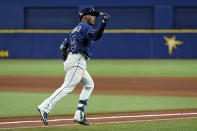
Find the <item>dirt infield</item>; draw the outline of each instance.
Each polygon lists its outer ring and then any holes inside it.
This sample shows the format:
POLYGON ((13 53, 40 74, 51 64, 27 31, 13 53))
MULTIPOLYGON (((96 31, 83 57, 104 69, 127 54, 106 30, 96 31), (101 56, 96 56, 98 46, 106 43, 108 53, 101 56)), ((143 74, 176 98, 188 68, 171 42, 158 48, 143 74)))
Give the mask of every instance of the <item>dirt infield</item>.
MULTIPOLYGON (((163 77, 94 77, 95 87, 94 94, 115 94, 138 95, 150 95, 150 96, 154 95, 159 96, 157 95, 168 96, 182 96, 197 97, 197 78, 185 78, 163 77)), ((149 112, 127 113, 101 114, 87 115, 88 121, 93 124, 111 123, 128 122, 132 122, 149 121, 160 120, 183 119, 197 118, 197 110, 186 110, 184 111, 171 111, 149 112)), ((48 92, 52 92, 61 86, 61 85, 65 77, 34 77, 30 76, 26 77, 18 76, 0 76, 0 91, 13 91, 48 92)), ((0 119, 0 129, 21 128, 25 128, 40 127, 44 126, 42 122, 39 117, 33 117, 29 118, 18 118, 0 119)), ((62 126, 77 125, 73 121, 73 116, 49 116, 49 126, 56 126, 58 125, 62 126)), ((78 87, 72 92, 77 93, 81 92, 81 87, 78 87)))
MULTIPOLYGON (((152 95, 173 96, 197 96, 197 78, 188 78, 168 77, 94 77, 95 87, 95 88, 93 93, 102 94, 117 94, 138 95, 152 95)), ((21 91, 42 92, 52 92, 59 88, 63 82, 64 78, 65 77, 40 77, 24 76, 26 77, 18 76, 0 76, 0 90, 3 91, 21 91)), ((79 93, 81 91, 81 87, 77 87, 73 92, 75 93, 79 93)))

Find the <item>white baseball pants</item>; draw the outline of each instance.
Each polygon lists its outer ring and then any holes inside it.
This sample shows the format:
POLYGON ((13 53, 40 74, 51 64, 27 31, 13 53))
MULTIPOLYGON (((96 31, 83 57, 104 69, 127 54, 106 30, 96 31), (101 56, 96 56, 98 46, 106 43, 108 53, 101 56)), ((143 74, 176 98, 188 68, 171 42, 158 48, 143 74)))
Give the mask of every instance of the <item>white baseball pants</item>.
POLYGON ((48 98, 40 105, 37 107, 41 110, 45 111, 46 113, 50 113, 50 111, 56 103, 60 100, 66 95, 72 92, 73 90, 77 85, 79 82, 83 87, 82 92, 81 92, 79 100, 85 100, 89 98, 94 88, 94 83, 90 75, 89 74, 86 69, 86 65, 87 61, 81 54, 69 54, 67 59, 64 63, 64 70, 67 72, 65 78, 64 82, 59 89, 58 89, 48 98))

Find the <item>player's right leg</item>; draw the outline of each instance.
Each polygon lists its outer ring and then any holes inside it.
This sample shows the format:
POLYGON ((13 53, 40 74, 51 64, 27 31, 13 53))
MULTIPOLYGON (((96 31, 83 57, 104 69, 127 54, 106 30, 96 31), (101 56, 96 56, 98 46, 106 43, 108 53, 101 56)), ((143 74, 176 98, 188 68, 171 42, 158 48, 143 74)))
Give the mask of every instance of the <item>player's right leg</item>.
POLYGON ((77 110, 74 117, 74 121, 78 122, 79 124, 88 125, 89 125, 88 121, 87 121, 85 116, 85 112, 88 102, 88 100, 94 88, 94 83, 91 77, 87 71, 85 69, 85 72, 82 79, 80 83, 83 87, 82 91, 80 95, 78 106, 77 110))

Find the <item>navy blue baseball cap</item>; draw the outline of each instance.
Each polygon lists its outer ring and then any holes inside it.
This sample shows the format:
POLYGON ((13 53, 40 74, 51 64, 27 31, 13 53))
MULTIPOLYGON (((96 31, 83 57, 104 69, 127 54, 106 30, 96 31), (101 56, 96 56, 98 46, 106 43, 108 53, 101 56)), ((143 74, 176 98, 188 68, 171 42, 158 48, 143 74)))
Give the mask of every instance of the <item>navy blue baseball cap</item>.
POLYGON ((81 20, 84 15, 90 15, 98 17, 100 14, 100 13, 93 8, 86 8, 82 9, 79 13, 79 19, 81 20))

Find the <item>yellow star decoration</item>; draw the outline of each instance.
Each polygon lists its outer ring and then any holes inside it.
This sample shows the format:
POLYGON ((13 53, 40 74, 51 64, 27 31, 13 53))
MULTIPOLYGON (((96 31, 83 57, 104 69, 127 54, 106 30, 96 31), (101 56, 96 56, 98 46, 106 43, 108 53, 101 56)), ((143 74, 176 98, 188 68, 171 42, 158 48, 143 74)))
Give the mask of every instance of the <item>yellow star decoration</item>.
POLYGON ((169 54, 170 55, 172 55, 173 48, 177 49, 176 48, 176 45, 181 45, 184 43, 181 41, 176 40, 176 36, 173 36, 171 39, 169 36, 169 38, 165 36, 164 35, 164 39, 166 40, 166 45, 168 46, 169 54))

